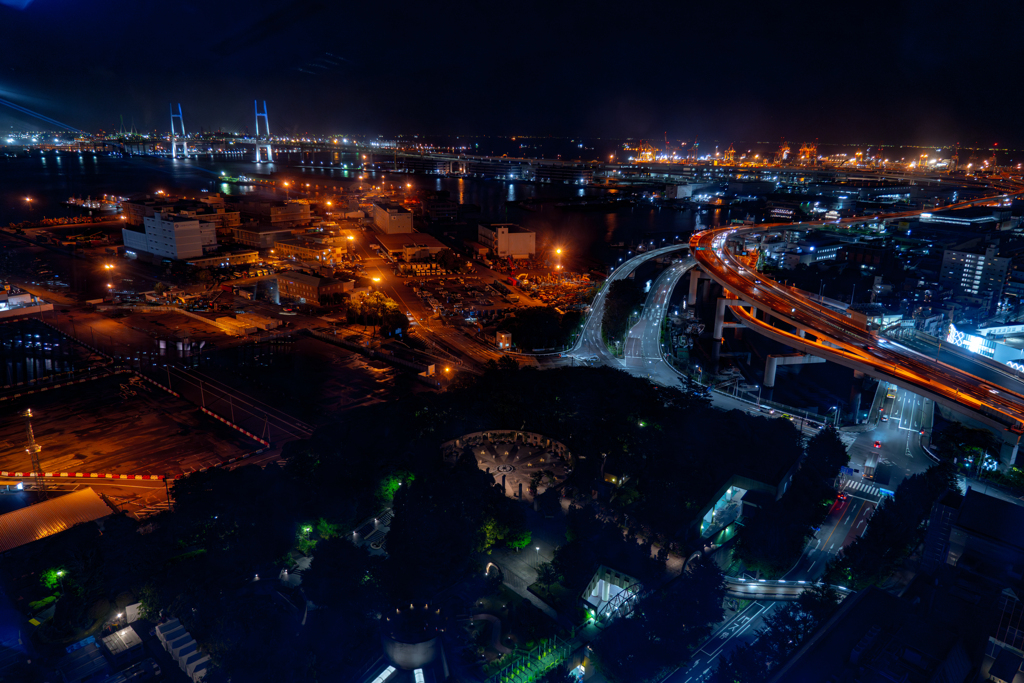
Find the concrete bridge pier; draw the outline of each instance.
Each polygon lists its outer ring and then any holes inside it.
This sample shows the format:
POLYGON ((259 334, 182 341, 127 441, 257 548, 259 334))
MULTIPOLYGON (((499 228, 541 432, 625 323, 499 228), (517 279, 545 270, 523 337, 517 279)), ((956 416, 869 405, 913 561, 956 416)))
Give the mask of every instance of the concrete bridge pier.
POLYGON ((826 362, 824 358, 813 356, 803 353, 796 353, 781 355, 775 354, 767 356, 763 383, 764 389, 770 389, 774 388, 776 377, 777 365, 798 365, 814 363, 822 363, 826 362))
POLYGON ((698 268, 694 268, 690 270, 689 289, 687 299, 687 306, 692 307, 697 303, 698 291, 701 279, 710 282, 710 281, 705 273, 698 268))
POLYGON ((725 311, 731 301, 737 301, 732 299, 720 298, 717 301, 712 338, 720 343, 723 335, 724 319, 725 311))
POLYGON ((862 394, 861 387, 855 382, 851 385, 850 394, 848 420, 854 424, 858 424, 858 416, 862 398, 862 394))
POLYGON ((1020 442, 1021 436, 1005 430, 1002 434, 1002 443, 999 455, 999 469, 1004 470, 1015 465, 1020 442))

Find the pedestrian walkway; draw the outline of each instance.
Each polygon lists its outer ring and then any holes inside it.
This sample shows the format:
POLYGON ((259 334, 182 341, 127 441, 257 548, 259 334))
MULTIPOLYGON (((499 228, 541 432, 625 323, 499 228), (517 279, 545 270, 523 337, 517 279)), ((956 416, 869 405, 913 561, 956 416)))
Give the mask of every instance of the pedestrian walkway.
POLYGON ((844 475, 843 482, 841 486, 841 490, 851 495, 872 496, 879 497, 890 493, 876 484, 864 480, 859 478, 844 475))

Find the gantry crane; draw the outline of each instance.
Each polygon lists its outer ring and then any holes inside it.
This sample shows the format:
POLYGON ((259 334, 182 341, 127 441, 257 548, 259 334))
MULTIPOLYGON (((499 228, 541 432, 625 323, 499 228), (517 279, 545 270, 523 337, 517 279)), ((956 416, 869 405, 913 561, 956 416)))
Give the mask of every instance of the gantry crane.
POLYGON ((729 147, 723 152, 723 162, 729 164, 734 163, 735 159, 735 153, 734 144, 730 143, 729 147))
POLYGON ((817 141, 813 142, 806 142, 801 145, 798 154, 798 160, 803 164, 813 165, 816 163, 818 154, 817 149, 817 141))
POLYGON ((783 138, 779 147, 775 154, 775 164, 782 164, 787 161, 790 151, 790 146, 783 138))

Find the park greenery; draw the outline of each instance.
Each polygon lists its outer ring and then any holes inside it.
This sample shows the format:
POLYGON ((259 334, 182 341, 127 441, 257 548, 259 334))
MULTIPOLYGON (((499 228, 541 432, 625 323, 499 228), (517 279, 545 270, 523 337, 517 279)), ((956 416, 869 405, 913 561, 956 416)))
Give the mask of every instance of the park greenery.
POLYGON ((562 349, 571 342, 582 321, 582 314, 576 310, 562 314, 553 307, 538 306, 519 309, 502 320, 501 325, 502 329, 511 333, 513 341, 517 348, 527 351, 546 349, 562 349))
POLYGON ((998 458, 1001 444, 990 429, 972 427, 960 422, 951 422, 933 435, 933 445, 942 459, 951 461, 970 476, 979 476, 988 469, 986 465, 995 463, 998 458))
POLYGON ((444 269, 452 273, 458 273, 462 271, 465 263, 465 258, 460 256, 450 249, 444 249, 437 254, 435 258, 436 262, 444 269))
POLYGON ((780 499, 770 502, 765 508, 745 522, 746 527, 737 542, 737 557, 745 562, 747 569, 772 577, 779 577, 792 567, 802 552, 806 541, 826 517, 835 500, 835 481, 840 472, 840 468, 848 463, 849 457, 837 431, 831 427, 827 427, 808 441, 800 468, 795 472, 788 493, 780 499))
POLYGON ((396 302, 381 292, 372 290, 360 294, 354 298, 342 299, 340 303, 343 307, 348 323, 355 324, 370 325, 379 327, 381 336, 403 335, 409 326, 409 321, 396 302))
POLYGON ((842 557, 830 564, 825 576, 825 581, 857 590, 882 583, 898 569, 909 555, 923 540, 924 524, 936 500, 948 490, 957 490, 955 465, 949 460, 944 460, 922 473, 904 479, 897 488, 893 497, 885 500, 876 508, 866 532, 845 548, 842 557))
POLYGON ((610 680, 617 683, 636 683, 655 680, 667 669, 677 667, 684 663, 710 634, 713 625, 719 623, 724 615, 722 604, 725 596, 725 586, 721 570, 713 561, 698 558, 691 561, 679 577, 668 585, 643 594, 634 608, 630 618, 613 621, 597 640, 593 650, 602 673, 610 680))
MULTIPOLYGON (((169 614, 179 618, 217 663, 209 680, 343 680, 366 665, 377 648, 377 615, 391 605, 431 599, 448 589, 481 578, 488 553, 503 548, 514 553, 531 543, 522 503, 506 497, 470 455, 445 462, 439 445, 461 435, 498 428, 538 432, 564 443, 572 454, 572 473, 562 492, 582 507, 568 518, 569 535, 544 577, 573 591, 587 582, 598 564, 611 563, 655 588, 670 546, 686 557, 701 546, 699 516, 730 476, 738 473, 765 481, 779 481, 804 454, 800 436, 789 421, 714 410, 690 393, 657 385, 609 368, 564 368, 540 372, 506 359, 489 365, 480 378, 458 376, 447 393, 414 393, 394 402, 350 410, 306 440, 285 444, 284 464, 199 471, 176 481, 171 489, 174 507, 140 525, 122 515, 107 519, 101 535, 94 525, 84 525, 27 547, 5 570, 17 566, 17 577, 34 576, 36 600, 61 593, 54 616, 39 635, 59 647, 95 627, 103 606, 127 594, 140 598, 148 617, 169 614), (354 531, 389 507, 394 515, 387 538, 387 557, 374 556, 350 543, 354 531), (623 514, 622 523, 599 522, 592 492, 607 489, 603 474, 610 468, 629 478, 626 487, 610 490, 610 511, 623 514), (300 589, 288 589, 276 580, 283 570, 293 570, 304 555, 313 555, 300 589), (312 613, 312 624, 301 626, 307 598, 325 609, 312 613), (52 570, 65 571, 54 590, 52 570), (651 543, 658 543, 663 551, 652 560, 651 543)), ((717 617, 710 604, 721 605, 713 581, 695 568, 679 580, 682 587, 652 596, 621 636, 643 643, 657 662, 670 663, 717 617), (653 634, 671 625, 669 640, 652 643, 653 634), (672 610, 695 617, 669 625, 672 610), (679 637, 679 653, 667 646, 679 637)), ((810 451, 807 489, 814 492, 834 458, 823 436, 810 451)), ((610 639, 603 653, 608 669, 626 681, 624 655, 610 639)), ((558 507, 556 492, 539 497, 542 508, 558 507)))
POLYGON ((602 333, 609 342, 624 342, 630 318, 644 302, 645 296, 639 285, 634 279, 625 278, 612 281, 608 286, 608 290, 604 300, 604 310, 602 322, 602 333))

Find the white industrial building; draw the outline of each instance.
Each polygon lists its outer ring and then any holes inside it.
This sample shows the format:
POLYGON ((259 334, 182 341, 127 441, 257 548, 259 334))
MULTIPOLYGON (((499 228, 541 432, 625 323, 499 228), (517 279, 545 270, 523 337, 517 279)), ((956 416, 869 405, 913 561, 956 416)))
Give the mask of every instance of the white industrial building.
POLYGON ((413 233, 413 217, 411 211, 396 203, 379 200, 373 202, 373 217, 374 227, 379 231, 385 234, 413 233))
POLYGON ((532 258, 536 252, 536 236, 534 232, 514 224, 479 224, 478 229, 478 242, 490 249, 493 254, 498 257, 511 257, 517 259, 525 259, 532 258))
POLYGON ((180 260, 200 257, 217 249, 216 224, 202 220, 186 214, 177 214, 166 212, 155 212, 153 216, 145 216, 144 221, 144 232, 126 228, 122 229, 124 247, 127 257, 137 257, 142 252, 158 257, 180 260))

